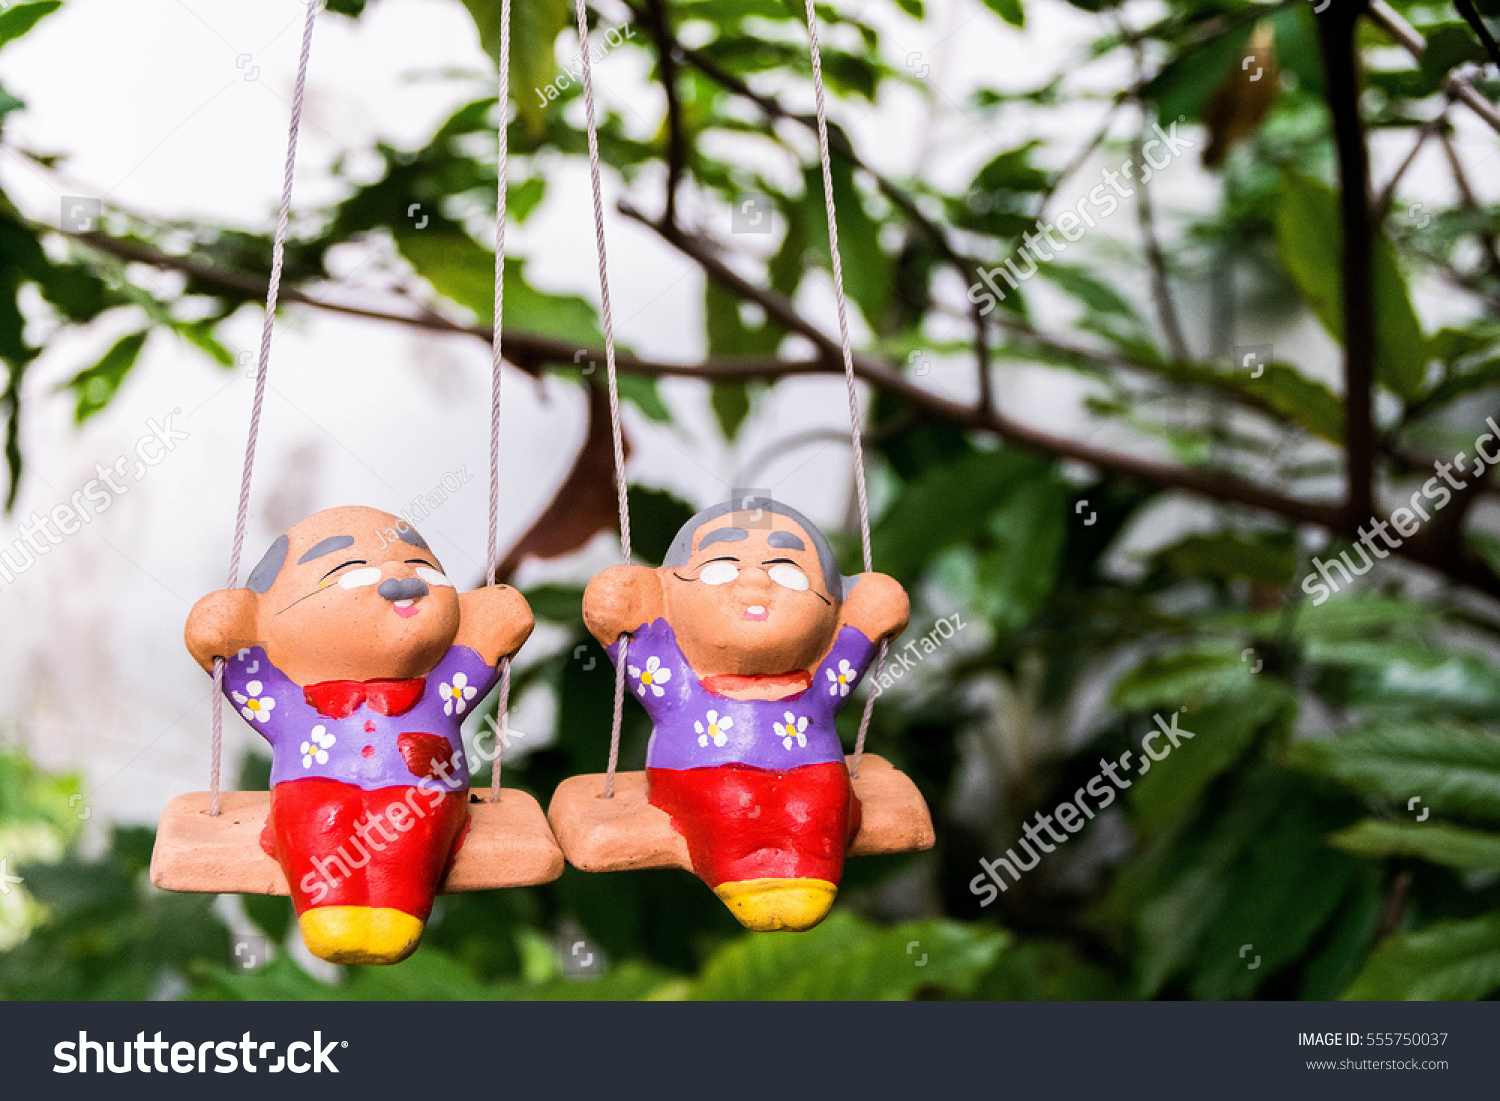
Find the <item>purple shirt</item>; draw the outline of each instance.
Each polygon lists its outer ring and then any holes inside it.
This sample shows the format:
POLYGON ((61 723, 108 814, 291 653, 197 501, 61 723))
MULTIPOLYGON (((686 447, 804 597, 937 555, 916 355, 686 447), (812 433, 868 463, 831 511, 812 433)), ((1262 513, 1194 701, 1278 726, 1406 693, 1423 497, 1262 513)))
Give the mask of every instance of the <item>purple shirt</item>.
MULTIPOLYGON (((784 770, 808 764, 844 761, 844 755, 833 718, 860 681, 875 652, 874 644, 857 629, 845 626, 815 673, 810 688, 781 700, 737 700, 708 690, 693 672, 666 621, 660 618, 635 630, 627 651, 626 689, 641 702, 654 724, 647 755, 648 768, 689 769, 737 763, 764 769, 784 770)), ((612 660, 618 661, 618 643, 608 648, 612 660)))
POLYGON ((306 699, 303 688, 271 664, 262 647, 244 648, 226 662, 223 689, 231 704, 272 747, 271 785, 311 777, 340 781, 368 790, 417 784, 432 772, 428 786, 454 792, 468 789, 469 772, 459 730, 464 716, 480 703, 498 678, 498 672, 471 648, 455 644, 427 677, 419 701, 399 715, 386 716, 362 701, 348 717, 334 718, 320 712, 306 699), (444 758, 443 742, 453 766, 445 778, 431 770, 429 761, 444 758))

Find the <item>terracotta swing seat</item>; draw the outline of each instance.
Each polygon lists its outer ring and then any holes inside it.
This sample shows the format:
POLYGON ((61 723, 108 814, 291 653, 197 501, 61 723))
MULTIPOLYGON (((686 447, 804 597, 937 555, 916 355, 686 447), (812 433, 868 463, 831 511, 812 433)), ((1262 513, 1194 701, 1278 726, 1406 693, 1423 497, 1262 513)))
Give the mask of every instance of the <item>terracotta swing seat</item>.
MULTIPOLYGON (((613 798, 603 797, 605 774, 574 775, 556 788, 547 816, 566 861, 584 872, 604 872, 664 868, 692 870, 685 839, 673 827, 669 815, 648 801, 646 773, 617 772, 613 798)), ((914 783, 882 757, 865 753, 858 776, 851 781, 863 808, 862 824, 847 853, 852 856, 892 854, 928 850, 936 843, 929 811, 914 783)))
MULTIPOLYGON (((209 792, 186 793, 171 800, 162 816, 151 865, 151 880, 158 888, 183 892, 288 895, 288 886, 281 868, 260 846, 260 837, 271 805, 268 791, 221 792, 219 817, 208 816, 209 792)), ((504 789, 499 803, 469 802, 470 828, 440 891, 448 893, 509 888, 547 883, 560 877, 564 867, 563 857, 536 799, 522 790, 504 789)))

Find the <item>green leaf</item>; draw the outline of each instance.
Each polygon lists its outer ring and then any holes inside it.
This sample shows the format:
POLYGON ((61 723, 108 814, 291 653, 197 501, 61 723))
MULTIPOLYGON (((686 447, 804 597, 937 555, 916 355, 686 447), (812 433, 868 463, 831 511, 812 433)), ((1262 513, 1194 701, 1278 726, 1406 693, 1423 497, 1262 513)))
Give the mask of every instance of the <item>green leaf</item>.
POLYGON ((845 911, 838 911, 813 930, 793 936, 741 937, 709 958, 689 996, 696 1000, 896 1000, 910 998, 921 989, 933 986, 960 997, 969 992, 984 972, 990 968, 1009 939, 1005 932, 943 920, 913 922, 886 929, 875 928, 845 911))
POLYGON ((669 491, 632 485, 628 489, 628 502, 631 519, 633 550, 644 561, 658 563, 664 559, 674 538, 697 510, 669 491))
MULTIPOLYGON (((1161 760, 1152 762, 1149 771, 1135 780, 1129 791, 1131 805, 1142 828, 1155 831, 1189 814, 1212 782, 1236 764, 1254 742, 1257 734, 1269 722, 1295 713, 1295 697, 1281 681, 1265 677, 1254 691, 1231 698, 1179 717, 1179 728, 1194 734, 1161 760)), ((1170 747, 1166 739, 1158 737, 1159 751, 1170 747)))
POLYGON ((733 441, 740 427, 750 412, 751 404, 748 386, 744 383, 719 383, 712 386, 710 396, 711 404, 722 433, 726 441, 733 441))
POLYGON ((1438 711, 1482 720, 1500 711, 1500 673, 1486 656, 1442 649, 1425 642, 1401 638, 1383 639, 1333 641, 1311 641, 1303 653, 1308 662, 1340 671, 1348 678, 1344 690, 1349 700, 1360 706, 1400 709, 1423 717, 1438 711))
POLYGON ((1209 535, 1191 535, 1155 553, 1154 563, 1180 576, 1225 578, 1244 578, 1258 585, 1285 586, 1291 581, 1296 569, 1295 547, 1288 533, 1268 533, 1247 537, 1231 532, 1222 532, 1209 535))
POLYGON ((77 400, 75 419, 80 423, 104 408, 117 392, 124 379, 135 364, 148 334, 146 330, 124 336, 115 343, 95 365, 75 375, 65 386, 75 392, 77 400))
POLYGON ((1488 58, 1483 47, 1468 27, 1462 23, 1423 27, 1423 34, 1427 41, 1427 47, 1420 60, 1420 67, 1424 75, 1435 85, 1439 84, 1449 71, 1467 62, 1487 63, 1488 58))
POLYGON ((874 528, 875 557, 885 571, 910 586, 923 568, 940 552, 953 545, 975 539, 987 528, 989 515, 1019 485, 1038 478, 1050 477, 1050 467, 1043 461, 1017 451, 973 452, 942 465, 930 466, 921 477, 905 486, 874 528))
POLYGON ((1012 631, 1026 625, 1056 583, 1067 538, 1068 494, 1062 485, 1050 478, 1039 477, 1015 482, 990 515, 987 526, 993 545, 980 551, 977 558, 977 610, 992 621, 997 631, 1012 631))
POLYGON ((10 7, 0 12, 0 48, 29 32, 39 20, 62 7, 61 0, 41 0, 41 2, 21 4, 10 7))
POLYGON ((1245 404, 1258 408, 1285 423, 1301 425, 1314 435, 1333 443, 1342 443, 1344 428, 1343 403, 1323 384, 1306 376, 1293 366, 1278 362, 1264 363, 1258 376, 1241 364, 1227 373, 1210 366, 1175 362, 1148 368, 1172 381, 1211 388, 1232 395, 1245 404))
POLYGON ((25 108, 24 101, 10 94, 0 87, 0 123, 3 123, 4 117, 14 111, 25 108))
POLYGON ((1366 819, 1330 837, 1331 844, 1347 851, 1373 857, 1416 856, 1434 863, 1455 868, 1500 871, 1500 835, 1443 823, 1394 822, 1378 819, 1366 819))
POLYGON ((1263 832, 1285 803, 1278 780, 1263 769, 1252 773, 1214 821, 1194 830, 1186 822, 1161 838, 1128 868, 1116 884, 1109 908, 1124 911, 1124 919, 1133 927, 1138 946, 1133 959, 1139 996, 1150 997, 1192 960, 1199 943, 1224 900, 1234 866, 1254 839, 1263 832))
POLYGON ((1253 666, 1241 649, 1227 649, 1222 643, 1207 643, 1191 649, 1183 649, 1150 657, 1117 681, 1112 694, 1113 703, 1124 710, 1148 712, 1163 708, 1174 710, 1181 706, 1198 707, 1228 696, 1241 697, 1251 692, 1255 684, 1253 666))
POLYGON ((1500 737, 1485 729, 1414 721, 1402 724, 1371 723, 1328 740, 1299 742, 1290 749, 1292 762, 1309 771, 1332 778, 1370 796, 1382 798, 1404 806, 1414 796, 1439 815, 1494 823, 1500 821, 1500 737))
MULTIPOLYGON (((882 325, 891 287, 891 262, 880 246, 879 225, 866 213, 850 161, 835 150, 831 162, 834 195, 838 217, 838 234, 845 288, 848 295, 859 307, 870 327, 877 329, 882 325)), ((804 174, 804 216, 808 229, 808 243, 831 273, 823 181, 820 168, 812 167, 804 174)))
POLYGON ((1009 24, 1018 27, 1024 26, 1025 19, 1021 0, 983 0, 985 6, 998 15, 1009 24))
MULTIPOLYGON (((457 230, 434 229, 402 231, 397 239, 401 253, 438 292, 473 312, 483 324, 493 321, 494 254, 457 230)), ((603 344, 594 307, 581 296, 553 294, 533 288, 525 278, 525 260, 507 256, 505 267, 505 326, 597 347, 603 344)), ((602 372, 603 363, 593 365, 602 372)))
POLYGON ((1122 996, 1119 982, 1105 968, 1085 959, 1064 940, 1028 940, 1017 944, 1001 953, 997 965, 984 978, 974 996, 977 1001, 1088 1001, 1113 1000, 1122 996))
POLYGON ((1376 949, 1361 974, 1343 996, 1344 1000, 1473 1000, 1487 997, 1500 987, 1500 914, 1491 914, 1478 919, 1438 924, 1421 930, 1395 934, 1376 949))
MULTIPOLYGON (((1288 173, 1276 216, 1277 239, 1283 263, 1326 331, 1337 341, 1343 341, 1342 260, 1338 194, 1318 181, 1288 173)), ((1424 336, 1391 247, 1382 235, 1373 242, 1376 354, 1375 379, 1405 399, 1418 398, 1425 380, 1428 355, 1424 336)))
POLYGON ((632 403, 650 420, 664 424, 672 422, 671 412, 661 397, 657 379, 645 376, 632 374, 621 374, 618 378, 618 390, 621 398, 632 403))
MULTIPOLYGON (((559 35, 574 22, 572 6, 565 0, 528 0, 512 5, 510 73, 513 100, 516 105, 519 119, 532 138, 540 137, 545 129, 547 112, 535 89, 544 89, 565 71, 556 61, 556 43, 559 35)), ((498 60, 502 25, 502 0, 463 0, 478 29, 482 48, 493 59, 498 60)))
POLYGON ((1195 962, 1196 973, 1190 988, 1194 998, 1213 999, 1249 996, 1268 978, 1300 958, 1355 880, 1360 866, 1355 859, 1321 844, 1329 807, 1304 797, 1290 801, 1253 838, 1242 861, 1229 877, 1224 899, 1205 931, 1195 962), (1249 954, 1261 957, 1260 965, 1252 969, 1249 954))
MULTIPOLYGON (((558 623, 575 623, 581 621, 581 609, 583 590, 577 586, 542 585, 525 590, 523 594, 537 619, 558 623)), ((631 510, 635 514, 634 501, 631 510)))
POLYGON ((1480 390, 1500 385, 1500 358, 1492 358, 1439 382, 1421 401, 1423 409, 1438 407, 1480 390))
POLYGON ((1201 118, 1204 107, 1210 96, 1225 80, 1240 59, 1250 39, 1252 25, 1245 24, 1216 35, 1203 44, 1182 50, 1177 57, 1167 62, 1156 76, 1145 86, 1145 96, 1156 103, 1158 116, 1164 123, 1180 116, 1190 120, 1201 118))

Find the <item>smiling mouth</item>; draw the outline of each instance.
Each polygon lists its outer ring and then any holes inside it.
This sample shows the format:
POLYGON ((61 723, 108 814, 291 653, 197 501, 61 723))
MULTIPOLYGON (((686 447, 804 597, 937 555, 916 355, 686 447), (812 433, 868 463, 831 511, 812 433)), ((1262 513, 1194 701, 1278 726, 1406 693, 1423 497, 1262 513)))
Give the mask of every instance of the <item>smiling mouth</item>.
POLYGON ((767 608, 761 605, 754 605, 746 608, 745 613, 745 618, 754 621, 758 622, 766 620, 769 616, 769 612, 767 608))
POLYGON ((399 616, 403 618, 408 618, 417 614, 420 609, 415 606, 415 601, 411 599, 404 599, 392 603, 392 610, 399 616))

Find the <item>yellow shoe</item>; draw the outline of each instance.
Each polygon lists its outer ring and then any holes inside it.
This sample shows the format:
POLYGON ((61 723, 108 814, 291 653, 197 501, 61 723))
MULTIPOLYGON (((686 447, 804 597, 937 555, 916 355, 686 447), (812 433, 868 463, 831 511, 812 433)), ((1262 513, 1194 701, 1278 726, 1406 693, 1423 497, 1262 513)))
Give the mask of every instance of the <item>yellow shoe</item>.
POLYGON ((714 890, 744 927, 757 931, 805 931, 817 925, 829 913, 837 894, 837 886, 831 882, 810 878, 760 878, 721 884, 714 890))
POLYGON ((330 906, 307 910, 299 920, 304 942, 311 953, 327 961, 340 964, 395 964, 410 956, 418 947, 425 924, 410 914, 394 909, 350 906, 330 906))

